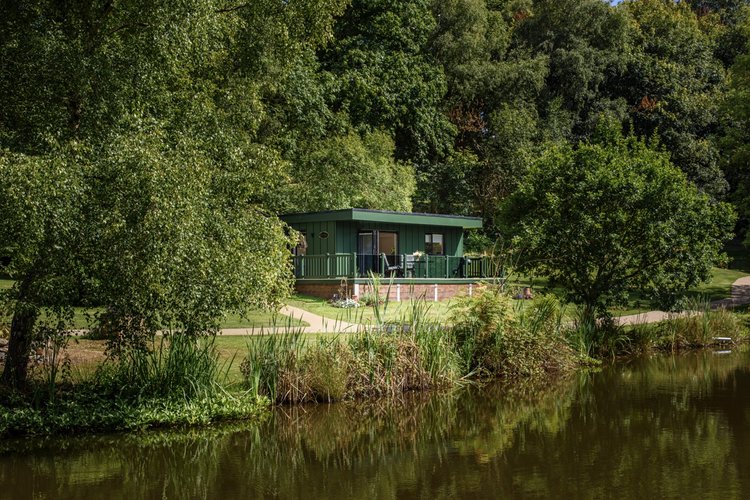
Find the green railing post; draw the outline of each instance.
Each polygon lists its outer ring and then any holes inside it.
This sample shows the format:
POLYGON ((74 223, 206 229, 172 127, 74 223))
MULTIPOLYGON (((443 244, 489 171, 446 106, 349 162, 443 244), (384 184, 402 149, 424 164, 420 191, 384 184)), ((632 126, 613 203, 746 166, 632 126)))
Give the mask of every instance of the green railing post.
POLYGON ((425 254, 425 278, 429 278, 429 255, 427 254, 425 254))
POLYGON ((326 277, 329 278, 331 277, 330 266, 330 254, 327 253, 326 256, 326 277))
POLYGON ((445 278, 450 278, 450 274, 449 267, 450 269, 449 262, 449 256, 446 255, 445 258, 445 278))
POLYGON ((304 255, 300 257, 300 276, 301 278, 305 278, 305 257, 304 255))
POLYGON ((352 259, 352 264, 350 272, 351 277, 356 278, 357 276, 356 253, 352 253, 351 255, 352 259))

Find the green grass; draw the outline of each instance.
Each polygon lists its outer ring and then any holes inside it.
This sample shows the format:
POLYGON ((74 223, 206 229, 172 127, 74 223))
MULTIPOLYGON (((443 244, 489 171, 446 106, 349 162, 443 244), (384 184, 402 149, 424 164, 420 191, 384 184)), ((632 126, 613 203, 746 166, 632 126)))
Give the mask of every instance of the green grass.
MULTIPOLYGON (((324 299, 305 295, 294 295, 287 303, 292 306, 305 310, 328 319, 346 322, 366 324, 375 322, 375 315, 374 308, 370 306, 363 306, 358 308, 344 309, 334 307, 324 299)), ((389 301, 386 308, 385 303, 380 306, 381 316, 386 322, 395 322, 409 318, 412 305, 412 300, 399 302, 389 301)), ((441 322, 448 318, 452 301, 428 302, 430 320, 441 322)))
MULTIPOLYGON (((235 314, 227 316, 221 323, 221 328, 241 328, 278 327, 282 328, 288 326, 296 327, 309 325, 298 318, 294 318, 278 313, 257 310, 251 311, 243 317, 235 314)), ((72 327, 76 329, 87 329, 91 327, 94 319, 94 315, 98 310, 95 308, 87 308, 77 307, 73 309, 74 314, 72 327)), ((10 318, 4 317, 0 314, 0 324, 6 324, 10 322, 10 318)))
MULTIPOLYGON (((242 316, 235 314, 228 315, 221 323, 221 328, 247 328, 297 326, 308 326, 308 323, 302 321, 298 318, 293 318, 277 313, 259 310, 253 310, 242 316)), ((86 329, 91 327, 94 314, 99 310, 96 308, 90 308, 76 307, 74 309, 73 328, 80 329, 86 329)), ((12 288, 14 280, 0 279, 0 290, 12 288)), ((0 315, 0 323, 8 323, 9 319, 0 315)))
MULTIPOLYGON (((219 357, 219 363, 222 369, 227 375, 226 383, 232 386, 242 385, 243 379, 240 369, 240 365, 248 352, 248 345, 259 340, 263 336, 255 335, 218 335, 215 343, 219 357)), ((318 340, 322 338, 329 339, 344 339, 346 335, 327 333, 320 333, 318 334, 302 334, 301 338, 305 341, 305 345, 309 346, 317 344, 318 340)))

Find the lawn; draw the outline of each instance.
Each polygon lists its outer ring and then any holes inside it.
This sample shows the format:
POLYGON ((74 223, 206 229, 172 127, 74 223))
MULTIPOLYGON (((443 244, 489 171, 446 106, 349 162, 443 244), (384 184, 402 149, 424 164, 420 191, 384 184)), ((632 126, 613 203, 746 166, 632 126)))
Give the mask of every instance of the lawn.
MULTIPOLYGON (((326 318, 338 321, 365 324, 371 324, 375 322, 376 314, 375 308, 371 306, 363 306, 356 308, 343 309, 332 306, 326 299, 303 295, 294 295, 287 303, 291 306, 297 307, 326 318)), ((380 305, 381 320, 388 322, 406 322, 411 316, 412 308, 419 302, 426 307, 426 313, 431 320, 439 322, 446 321, 450 313, 451 305, 456 301, 427 302, 406 300, 401 302, 389 301, 380 305)))
MULTIPOLYGON (((308 326, 308 323, 302 321, 298 318, 292 318, 278 313, 259 310, 252 310, 243 316, 232 314, 228 315, 221 323, 221 328, 246 328, 284 326, 308 326)), ((93 322, 94 316, 100 309, 95 308, 91 308, 75 307, 72 328, 81 329, 85 329, 90 328, 93 322)), ((12 288, 14 281, 6 279, 0 279, 0 290, 12 288)), ((9 324, 9 318, 3 317, 0 313, 0 324, 9 324)))

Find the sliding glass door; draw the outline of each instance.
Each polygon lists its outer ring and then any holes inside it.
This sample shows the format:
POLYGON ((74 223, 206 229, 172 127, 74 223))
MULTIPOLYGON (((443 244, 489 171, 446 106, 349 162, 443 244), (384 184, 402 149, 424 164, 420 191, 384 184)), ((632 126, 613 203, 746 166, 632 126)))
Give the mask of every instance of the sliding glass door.
POLYGON ((384 274, 388 271, 392 271, 399 265, 398 248, 398 233, 394 232, 373 230, 371 231, 360 231, 358 234, 358 246, 357 250, 358 260, 358 268, 361 275, 366 275, 371 271, 375 273, 384 274), (381 255, 385 254, 385 262, 383 262, 381 255))

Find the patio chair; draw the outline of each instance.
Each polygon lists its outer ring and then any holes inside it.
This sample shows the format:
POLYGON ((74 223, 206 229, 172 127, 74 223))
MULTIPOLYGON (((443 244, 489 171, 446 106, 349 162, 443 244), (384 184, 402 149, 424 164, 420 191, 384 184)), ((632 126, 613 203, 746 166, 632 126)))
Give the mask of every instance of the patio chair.
POLYGON ((404 257, 404 277, 413 277, 415 269, 415 263, 416 257, 412 254, 405 254, 404 257))
POLYGON ((457 266, 453 271, 452 275, 461 278, 467 278, 467 267, 471 262, 469 258, 465 257, 461 257, 457 266))
POLYGON ((382 253, 381 255, 382 261, 384 264, 385 269, 384 270, 388 276, 392 276, 394 272, 398 275, 403 269, 401 265, 391 265, 386 254, 382 253))

